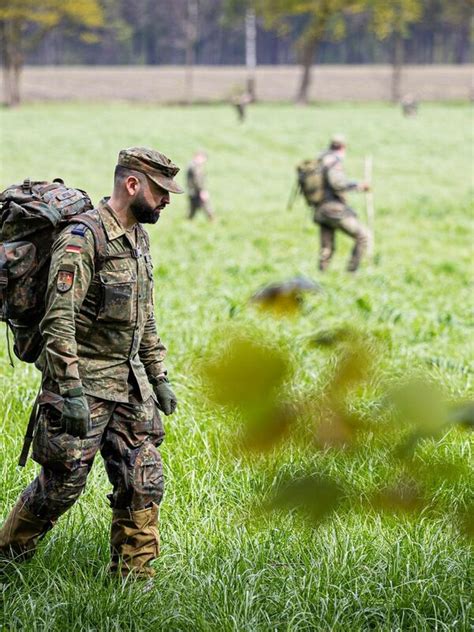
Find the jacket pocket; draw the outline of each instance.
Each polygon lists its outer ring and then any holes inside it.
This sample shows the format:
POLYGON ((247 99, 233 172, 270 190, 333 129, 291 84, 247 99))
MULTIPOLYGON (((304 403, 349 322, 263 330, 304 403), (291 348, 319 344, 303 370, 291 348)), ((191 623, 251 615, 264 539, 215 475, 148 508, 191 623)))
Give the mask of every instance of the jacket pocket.
POLYGON ((134 296, 136 289, 136 276, 131 272, 126 270, 124 271, 109 271, 100 273, 101 293, 101 304, 97 319, 98 321, 119 322, 125 323, 131 321, 133 317, 134 296))

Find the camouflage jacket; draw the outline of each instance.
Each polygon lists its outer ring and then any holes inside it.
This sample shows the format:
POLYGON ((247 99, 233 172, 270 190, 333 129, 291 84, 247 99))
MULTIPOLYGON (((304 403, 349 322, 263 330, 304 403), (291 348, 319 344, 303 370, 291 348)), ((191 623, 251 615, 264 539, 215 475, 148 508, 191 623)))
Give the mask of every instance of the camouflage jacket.
POLYGON ((148 237, 141 225, 137 225, 134 231, 136 243, 120 223, 104 199, 96 210, 88 212, 99 218, 104 228, 107 244, 107 258, 101 269, 95 273, 95 245, 92 232, 83 225, 68 226, 61 234, 54 244, 48 282, 46 313, 39 327, 45 342, 42 361, 46 379, 51 378, 58 384, 61 393, 82 384, 86 393, 103 399, 121 402, 128 402, 128 382, 136 381, 143 401, 152 395, 149 379, 164 373, 163 361, 166 351, 157 334, 154 315, 153 274, 148 237))
POLYGON ((356 181, 352 181, 348 179, 344 171, 342 159, 338 155, 331 151, 326 151, 317 158, 321 160, 325 170, 324 185, 324 202, 337 200, 345 203, 345 192, 356 189, 358 185, 356 181))
POLYGON ((198 197, 202 191, 206 189, 206 182, 205 173, 203 165, 198 164, 192 161, 188 166, 186 174, 187 188, 188 195, 191 197, 198 197))

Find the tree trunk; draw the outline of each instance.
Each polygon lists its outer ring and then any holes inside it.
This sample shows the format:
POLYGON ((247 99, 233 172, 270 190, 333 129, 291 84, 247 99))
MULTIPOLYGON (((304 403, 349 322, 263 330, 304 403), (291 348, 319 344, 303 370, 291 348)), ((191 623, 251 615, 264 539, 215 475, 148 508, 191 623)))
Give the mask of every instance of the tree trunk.
POLYGON ((250 96, 252 101, 256 100, 255 72, 257 63, 256 42, 256 18, 255 11, 251 9, 247 9, 245 19, 245 46, 246 58, 247 80, 247 91, 250 96))
POLYGON ((402 36, 400 33, 395 33, 394 36, 393 61, 392 71, 391 92, 391 100, 395 103, 399 102, 401 97, 401 84, 402 70, 404 58, 404 44, 402 36))
POLYGON ((187 32, 186 43, 186 64, 185 83, 186 103, 191 104, 194 98, 194 79, 195 49, 197 38, 198 5, 196 0, 188 0, 187 6, 188 10, 187 23, 186 28, 187 32))
POLYGON ((5 104, 8 107, 14 107, 20 104, 21 99, 20 94, 20 78, 23 61, 21 50, 21 26, 18 20, 13 21, 5 21, 3 24, 2 33, 3 51, 2 49, 3 63, 3 76, 4 82, 5 104))
POLYGON ((311 71, 318 42, 318 40, 314 39, 306 44, 303 50, 301 61, 303 69, 301 81, 296 98, 296 103, 300 105, 306 105, 308 102, 308 94, 311 81, 311 71))

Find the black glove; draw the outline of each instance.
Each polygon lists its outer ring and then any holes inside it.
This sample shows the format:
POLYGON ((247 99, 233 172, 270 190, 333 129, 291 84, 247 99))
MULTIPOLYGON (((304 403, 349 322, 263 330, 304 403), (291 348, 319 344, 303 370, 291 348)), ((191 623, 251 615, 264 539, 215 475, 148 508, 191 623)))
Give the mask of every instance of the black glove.
POLYGON ((153 389, 156 396, 159 409, 167 416, 175 412, 177 404, 177 400, 169 384, 168 379, 164 376, 157 378, 153 385, 153 389))
POLYGON ((82 438, 86 436, 91 427, 89 406, 86 398, 83 394, 82 388, 78 387, 70 390, 63 394, 63 401, 64 399, 61 421, 64 432, 76 437, 82 438))

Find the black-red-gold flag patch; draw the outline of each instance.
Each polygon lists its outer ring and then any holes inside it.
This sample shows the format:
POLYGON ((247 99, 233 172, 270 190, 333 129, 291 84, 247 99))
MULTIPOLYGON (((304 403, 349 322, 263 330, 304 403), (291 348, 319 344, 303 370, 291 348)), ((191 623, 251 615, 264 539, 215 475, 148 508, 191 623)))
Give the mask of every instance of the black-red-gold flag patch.
POLYGON ((70 252, 78 254, 81 253, 82 249, 80 246, 72 245, 74 244, 70 244, 66 246, 65 250, 66 252, 70 252))
POLYGON ((62 293, 69 291, 73 285, 74 279, 74 271, 68 270, 60 269, 58 273, 57 282, 57 290, 62 293))

